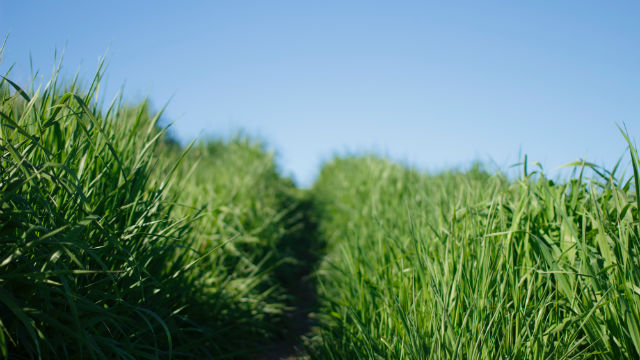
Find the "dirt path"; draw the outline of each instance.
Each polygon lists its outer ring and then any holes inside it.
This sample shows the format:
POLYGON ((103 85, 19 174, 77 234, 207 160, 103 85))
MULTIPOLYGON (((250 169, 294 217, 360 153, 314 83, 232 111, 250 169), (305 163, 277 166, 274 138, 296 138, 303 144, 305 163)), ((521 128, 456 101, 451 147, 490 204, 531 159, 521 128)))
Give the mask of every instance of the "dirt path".
POLYGON ((309 335, 314 324, 314 313, 316 305, 315 288, 312 284, 312 280, 307 277, 301 279, 299 284, 295 288, 291 288, 290 292, 294 299, 295 304, 291 304, 291 308, 285 315, 289 328, 289 335, 287 338, 277 342, 265 352, 261 359, 266 360, 276 360, 285 359, 289 360, 300 359, 307 359, 304 350, 304 339, 309 335))
POLYGON ((296 260, 294 264, 280 268, 280 279, 290 297, 288 305, 289 310, 284 314, 288 336, 284 339, 275 342, 258 358, 264 360, 297 359, 308 359, 304 354, 304 339, 310 335, 312 328, 315 323, 314 313, 317 307, 316 287, 313 275, 325 244, 318 236, 316 216, 312 200, 308 198, 301 202, 297 211, 302 217, 300 221, 301 226, 300 230, 293 234, 283 242, 283 246, 290 256, 296 260))

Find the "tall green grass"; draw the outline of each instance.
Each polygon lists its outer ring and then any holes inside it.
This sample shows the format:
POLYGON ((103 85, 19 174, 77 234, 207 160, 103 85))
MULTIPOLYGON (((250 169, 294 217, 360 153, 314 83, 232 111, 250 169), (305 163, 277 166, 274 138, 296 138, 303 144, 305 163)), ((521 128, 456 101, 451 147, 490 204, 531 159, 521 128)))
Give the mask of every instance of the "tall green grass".
POLYGON ((292 181, 280 176, 273 157, 260 143, 240 136, 227 141, 207 140, 184 148, 169 137, 145 103, 131 106, 118 97, 109 107, 99 101, 101 70, 90 84, 60 83, 57 76, 37 89, 24 90, 4 76, 0 81, 0 358, 22 359, 73 358, 107 359, 204 358, 254 358, 283 352, 275 346, 281 338, 297 336, 310 325, 302 306, 314 307, 305 278, 314 267, 320 250, 327 252, 317 271, 320 302, 319 327, 309 344, 309 356, 320 359, 507 358, 511 359, 640 358, 640 180, 638 152, 628 139, 633 175, 621 173, 617 165, 611 172, 585 162, 573 163, 574 171, 568 181, 553 182, 539 170, 530 173, 525 160, 522 177, 514 181, 476 166, 467 172, 451 171, 431 176, 372 156, 338 158, 325 166, 311 191, 297 190, 292 181))
POLYGON ((477 168, 467 172, 447 172, 436 175, 426 175, 375 157, 351 157, 335 159, 324 167, 312 191, 321 209, 320 231, 328 243, 328 253, 319 271, 323 309, 322 326, 311 349, 314 359, 358 359, 517 359, 638 358, 640 354, 640 250, 638 202, 638 156, 631 146, 634 175, 626 178, 616 169, 610 172, 586 163, 578 164, 569 181, 556 183, 539 172, 525 173, 518 181, 509 181, 502 175, 491 175, 477 168), (584 170, 590 167, 593 175, 586 178, 584 170))
POLYGON ((279 177, 272 158, 257 144, 242 140, 204 143, 184 152, 158 125, 158 116, 149 116, 148 106, 126 106, 119 98, 110 106, 102 106, 97 96, 101 73, 83 90, 76 82, 60 84, 56 75, 48 84, 27 92, 5 77, 0 82, 0 358, 90 358, 94 359, 195 358, 253 358, 263 345, 283 333, 281 326, 285 295, 276 271, 287 261, 283 243, 299 229, 297 217, 286 215, 298 208, 298 195, 291 181, 279 177))

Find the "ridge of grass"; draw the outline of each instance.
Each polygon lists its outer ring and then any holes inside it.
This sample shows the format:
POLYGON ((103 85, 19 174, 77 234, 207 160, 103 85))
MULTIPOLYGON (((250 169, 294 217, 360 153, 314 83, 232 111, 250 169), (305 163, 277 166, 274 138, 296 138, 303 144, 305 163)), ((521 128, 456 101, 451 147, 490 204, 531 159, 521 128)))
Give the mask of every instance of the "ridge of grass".
POLYGON ((584 163, 579 164, 569 181, 556 184, 537 171, 523 174, 521 179, 511 182, 499 175, 491 175, 479 169, 428 176, 373 156, 338 158, 325 165, 312 191, 321 204, 320 233, 328 241, 328 253, 318 273, 323 311, 322 324, 311 349, 312 359, 362 358, 367 359, 439 359, 452 358, 567 359, 588 358, 609 359, 640 357, 640 263, 637 171, 639 167, 635 149, 629 141, 634 176, 630 178, 584 163), (583 176, 586 165, 594 169, 593 177, 583 176))
POLYGON ((4 76, 0 82, 0 358, 90 358, 94 359, 195 358, 252 358, 265 344, 284 335, 283 316, 287 295, 280 284, 279 275, 292 252, 286 241, 300 230, 300 217, 293 216, 302 200, 292 182, 279 176, 272 157, 258 144, 241 138, 225 142, 203 142, 183 151, 158 125, 159 114, 151 117, 147 105, 125 106, 119 98, 106 108, 101 106, 96 95, 102 75, 100 71, 85 91, 75 81, 62 87, 56 74, 46 86, 27 92, 4 76))

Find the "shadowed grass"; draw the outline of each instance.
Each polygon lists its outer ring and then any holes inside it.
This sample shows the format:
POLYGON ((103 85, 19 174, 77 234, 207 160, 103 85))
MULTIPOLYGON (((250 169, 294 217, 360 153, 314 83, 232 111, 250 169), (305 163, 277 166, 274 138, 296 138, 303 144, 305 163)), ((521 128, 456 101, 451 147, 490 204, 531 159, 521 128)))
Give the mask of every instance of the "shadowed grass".
POLYGON ((147 105, 125 107, 118 98, 109 108, 100 106, 96 97, 101 75, 100 71, 85 92, 75 82, 63 87, 56 76, 44 87, 26 92, 5 77, 0 85, 0 356, 4 358, 225 358, 252 357, 265 343, 283 334, 281 323, 285 296, 275 272, 286 260, 279 243, 297 229, 297 219, 287 216, 298 207, 298 195, 292 183, 279 177, 272 158, 260 146, 244 140, 201 144, 186 153, 157 127, 158 116, 150 117, 147 105))

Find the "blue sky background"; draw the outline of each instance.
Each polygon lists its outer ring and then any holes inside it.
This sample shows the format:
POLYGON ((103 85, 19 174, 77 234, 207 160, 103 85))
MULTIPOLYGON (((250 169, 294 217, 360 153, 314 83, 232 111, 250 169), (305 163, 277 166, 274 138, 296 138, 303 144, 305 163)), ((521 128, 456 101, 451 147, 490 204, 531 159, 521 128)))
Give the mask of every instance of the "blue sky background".
POLYGON ((184 142, 198 136, 231 134, 240 129, 262 138, 278 153, 278 161, 285 174, 293 174, 302 186, 312 183, 321 163, 337 152, 374 150, 433 172, 449 166, 465 166, 475 159, 490 161, 503 168, 518 161, 523 152, 549 169, 581 157, 610 167, 626 149, 615 123, 625 123, 634 139, 640 138, 640 1, 457 1, 453 2, 371 1, 190 1, 0 1, 0 35, 9 37, 0 70, 14 64, 13 78, 24 85, 29 79, 29 53, 35 68, 48 76, 54 64, 54 49, 65 50, 64 70, 69 76, 77 72, 89 79, 108 48, 108 97, 125 84, 125 97, 133 102, 148 96, 158 108, 171 99, 165 117, 175 122, 173 132, 184 142))

